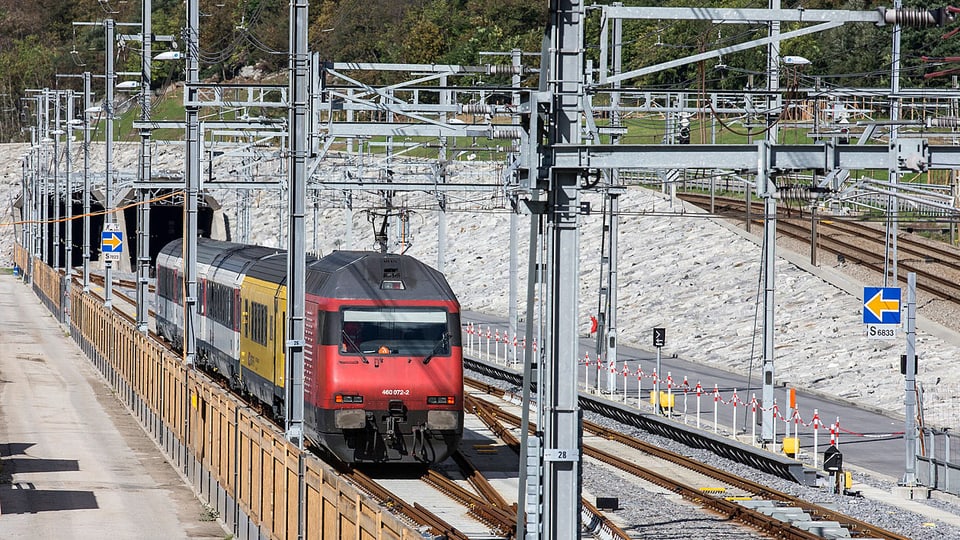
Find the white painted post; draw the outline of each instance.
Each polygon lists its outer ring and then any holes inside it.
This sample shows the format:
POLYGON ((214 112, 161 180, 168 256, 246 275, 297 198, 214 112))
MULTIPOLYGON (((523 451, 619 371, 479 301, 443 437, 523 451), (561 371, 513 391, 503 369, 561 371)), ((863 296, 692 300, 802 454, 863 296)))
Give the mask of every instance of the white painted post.
POLYGON ((713 420, 714 428, 714 433, 717 434, 718 432, 718 410, 720 397, 718 388, 715 383, 714 396, 714 416, 713 420))
POLYGON ((773 402, 772 427, 772 436, 771 440, 775 448, 776 445, 777 435, 777 418, 779 414, 779 408, 776 397, 773 402))
POLYGON ((687 422, 688 412, 687 399, 689 392, 690 387, 686 376, 684 376, 683 386, 684 388, 684 397, 683 395, 684 402, 683 421, 685 425, 687 422))
POLYGON ((627 390, 628 382, 629 368, 627 363, 625 360, 623 370, 623 378, 624 382, 623 389, 623 400, 624 404, 627 404, 627 390))
POLYGON ((757 399, 755 393, 752 393, 751 403, 752 405, 752 435, 751 444, 755 445, 757 440, 756 436, 757 414, 757 399))
POLYGON ((672 394, 672 374, 668 370, 667 384, 668 390, 668 394, 667 405, 670 410, 669 413, 671 417, 673 413, 673 409, 672 405, 673 403, 672 394))
POLYGON ((816 410, 815 408, 812 422, 813 434, 813 465, 814 469, 818 468, 818 462, 819 458, 818 453, 818 434, 820 422, 817 408, 816 410))
POLYGON ((788 415, 784 418, 785 428, 785 438, 789 438, 791 435, 791 430, 789 413, 790 409, 788 404, 788 415))
POLYGON ((590 363, 589 352, 585 352, 584 360, 585 370, 585 391, 588 392, 590 391, 589 374, 589 369, 590 363))
POLYGON ((736 421, 737 413, 738 399, 737 390, 735 387, 733 394, 732 403, 733 407, 733 411, 732 432, 734 439, 736 439, 737 433, 736 421))
POLYGON ((598 352, 596 365, 597 365, 596 393, 599 395, 601 394, 601 385, 602 363, 601 357, 598 352))
POLYGON ((642 402, 642 379, 644 375, 642 367, 638 361, 637 379, 638 385, 638 389, 637 408, 640 409, 642 402))
POLYGON ((492 336, 490 327, 488 326, 486 336, 486 348, 485 361, 489 361, 490 340, 492 336))
POLYGON ((653 405, 655 413, 659 413, 661 409, 660 408, 660 402, 659 375, 655 369, 652 374, 652 384, 653 382, 651 393, 651 404, 653 405))
POLYGON ((696 425, 697 429, 701 429, 701 405, 702 387, 700 382, 698 381, 696 388, 696 397, 697 395, 696 404, 697 402, 696 411, 696 425))
POLYGON ((795 458, 799 461, 800 455, 800 450, 799 423, 801 419, 798 408, 793 408, 794 424, 794 435, 797 439, 797 446, 795 458))

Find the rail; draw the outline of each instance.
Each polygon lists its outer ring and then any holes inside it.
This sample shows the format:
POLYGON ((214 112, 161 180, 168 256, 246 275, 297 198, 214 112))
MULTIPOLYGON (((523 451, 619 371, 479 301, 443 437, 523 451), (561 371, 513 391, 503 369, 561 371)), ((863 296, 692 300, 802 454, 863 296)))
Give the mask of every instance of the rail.
MULTIPOLYGON (((798 461, 685 425, 652 413, 644 413, 635 409, 580 393, 579 404, 583 410, 593 412, 620 422, 682 443, 691 447, 708 450, 719 456, 739 462, 764 472, 808 486, 816 485, 816 471, 805 467, 798 461)), ((465 358, 464 363, 467 368, 478 373, 522 387, 522 375, 516 372, 483 362, 465 358)))

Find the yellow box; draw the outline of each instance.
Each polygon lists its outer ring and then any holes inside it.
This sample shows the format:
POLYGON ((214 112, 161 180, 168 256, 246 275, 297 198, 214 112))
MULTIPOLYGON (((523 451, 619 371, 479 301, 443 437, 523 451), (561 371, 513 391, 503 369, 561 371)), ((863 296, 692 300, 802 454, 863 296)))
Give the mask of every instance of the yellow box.
POLYGON ((852 477, 852 473, 849 471, 845 471, 844 474, 845 474, 844 485, 845 489, 851 489, 853 484, 852 477))
MULTIPOLYGON (((673 409, 675 405, 675 394, 670 393, 662 391, 660 393, 660 407, 663 409, 673 409)), ((652 390, 650 393, 650 403, 652 406, 655 402, 655 395, 652 390)))
POLYGON ((796 456, 799 450, 799 439, 794 437, 784 437, 782 441, 782 448, 784 453, 789 456, 796 456))

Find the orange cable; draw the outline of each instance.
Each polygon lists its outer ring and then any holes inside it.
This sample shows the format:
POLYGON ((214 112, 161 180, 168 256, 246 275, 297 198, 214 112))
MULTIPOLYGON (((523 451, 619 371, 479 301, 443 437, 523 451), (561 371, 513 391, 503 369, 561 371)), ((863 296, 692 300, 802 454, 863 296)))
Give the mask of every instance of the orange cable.
POLYGON ((184 191, 180 190, 145 201, 132 203, 128 205, 109 210, 105 210, 72 216, 71 218, 61 218, 53 220, 33 220, 6 222, 0 223, 0 226, 36 224, 47 224, 60 223, 87 217, 91 217, 115 213, 131 208, 172 198, 178 195, 182 195, 184 191))

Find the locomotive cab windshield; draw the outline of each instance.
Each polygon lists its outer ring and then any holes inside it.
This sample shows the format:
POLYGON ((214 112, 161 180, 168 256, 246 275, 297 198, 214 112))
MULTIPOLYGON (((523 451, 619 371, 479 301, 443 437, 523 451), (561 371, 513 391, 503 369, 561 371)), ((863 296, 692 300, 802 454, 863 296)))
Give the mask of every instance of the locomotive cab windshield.
POLYGON ((358 355, 362 358, 369 354, 427 357, 447 356, 451 353, 446 311, 442 309, 354 308, 342 309, 341 354, 358 355))

